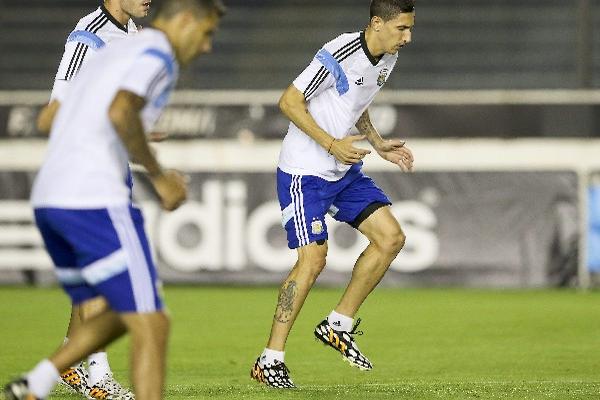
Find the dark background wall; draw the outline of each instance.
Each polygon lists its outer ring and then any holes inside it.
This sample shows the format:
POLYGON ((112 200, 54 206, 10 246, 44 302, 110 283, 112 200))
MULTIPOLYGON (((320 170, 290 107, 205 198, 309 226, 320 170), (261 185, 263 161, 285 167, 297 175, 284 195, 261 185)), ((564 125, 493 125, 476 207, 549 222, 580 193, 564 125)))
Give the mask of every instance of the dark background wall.
MULTIPOLYGON (((600 24, 600 2, 585 0, 430 0, 419 2, 412 45, 402 50, 398 66, 400 77, 389 81, 389 87, 397 89, 480 89, 565 88, 600 87, 600 40, 590 27, 600 24), (581 3, 590 7, 585 13, 580 11, 581 3)), ((323 43, 343 32, 361 30, 368 22, 368 0, 321 1, 317 0, 225 0, 230 10, 216 38, 214 54, 199 61, 182 74, 180 87, 202 89, 278 89, 286 86, 304 67, 323 43)), ((0 89, 49 89, 66 39, 78 19, 95 8, 100 2, 93 0, 2 0, 0 4, 0 89)))

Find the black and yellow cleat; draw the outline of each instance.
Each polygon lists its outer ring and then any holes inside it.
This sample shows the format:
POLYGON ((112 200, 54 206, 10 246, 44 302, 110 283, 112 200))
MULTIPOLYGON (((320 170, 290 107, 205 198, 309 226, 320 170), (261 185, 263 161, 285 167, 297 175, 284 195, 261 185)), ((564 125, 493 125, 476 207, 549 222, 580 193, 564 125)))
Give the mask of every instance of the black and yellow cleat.
POLYGON ((80 364, 77 366, 71 367, 62 373, 61 372, 60 380, 61 384, 65 386, 75 392, 85 395, 87 390, 88 380, 88 374, 82 364, 80 364))
POLYGON ((92 386, 94 387, 88 388, 88 392, 86 394, 89 400, 90 399, 98 399, 107 400, 112 398, 114 397, 110 397, 110 393, 105 389, 97 386, 92 386))
POLYGON ((133 393, 120 385, 114 378, 112 374, 108 373, 101 380, 92 387, 88 387, 86 395, 88 399, 120 400, 134 400, 135 398, 133 393))
POLYGON ((251 379, 271 387, 281 389, 291 389, 296 387, 289 376, 289 370, 284 363, 276 360, 274 364, 270 365, 261 366, 259 357, 256 361, 250 372, 251 379))
POLYGON ((343 359, 353 366, 365 371, 371 370, 373 366, 369 360, 360 351, 354 339, 353 335, 362 335, 363 331, 357 331, 356 329, 362 320, 359 318, 350 332, 338 331, 333 328, 326 319, 316 326, 314 333, 316 338, 325 344, 333 348, 342 354, 343 359))
POLYGON ((22 377, 11 382, 6 385, 4 389, 4 398, 7 400, 43 400, 36 397, 30 392, 28 383, 26 378, 22 377))

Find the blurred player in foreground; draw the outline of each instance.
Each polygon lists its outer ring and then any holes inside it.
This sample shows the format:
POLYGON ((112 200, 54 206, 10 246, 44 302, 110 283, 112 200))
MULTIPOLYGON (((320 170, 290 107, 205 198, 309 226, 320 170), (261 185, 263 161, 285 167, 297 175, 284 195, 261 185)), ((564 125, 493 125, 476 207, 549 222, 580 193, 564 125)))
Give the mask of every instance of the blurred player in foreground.
POLYGON ((220 0, 163 0, 151 27, 129 39, 110 44, 88 63, 72 83, 52 125, 48 153, 34 184, 32 198, 37 225, 55 265, 58 278, 75 306, 99 295, 106 299, 110 308, 97 316, 84 322, 55 354, 37 364, 33 370, 4 387, 7 399, 43 399, 48 396, 63 370, 128 332, 132 338, 132 379, 137 399, 154 400, 162 398, 164 382, 169 323, 158 288, 158 282, 143 224, 142 212, 131 205, 128 179, 128 160, 134 160, 146 168, 164 209, 175 210, 186 199, 186 186, 182 175, 163 169, 150 150, 145 135, 154 125, 167 103, 178 77, 178 64, 186 65, 199 55, 211 51, 213 35, 224 9, 220 0))
POLYGON ((386 82, 396 63, 399 50, 411 41, 411 33, 414 23, 414 0, 372 0, 370 8, 371 20, 365 31, 343 34, 325 45, 316 55, 310 64, 284 93, 280 101, 280 109, 292 121, 282 147, 277 174, 277 189, 290 249, 297 249, 298 260, 281 287, 268 343, 251 370, 252 378, 273 388, 294 388, 284 361, 284 351, 287 337, 311 287, 326 264, 327 242, 326 212, 339 221, 346 222, 366 236, 371 242, 357 260, 348 286, 339 303, 326 319, 317 325, 314 332, 316 338, 341 353, 343 359, 361 370, 372 370, 372 364, 359 349, 354 339, 360 319, 355 324, 353 319, 362 303, 380 281, 403 246, 406 238, 390 209, 391 202, 372 180, 361 172, 362 160, 370 151, 355 146, 356 142, 366 138, 382 158, 397 165, 405 172, 412 170, 413 155, 402 140, 384 140, 370 122, 368 108, 375 96, 386 82), (353 125, 358 129, 359 136, 349 135, 353 125))
MULTIPOLYGON (((127 37, 138 32, 137 26, 132 19, 147 17, 150 6, 150 0, 106 0, 96 10, 81 19, 67 38, 63 55, 55 79, 49 103, 41 111, 38 120, 38 129, 43 133, 50 133, 51 124, 71 81, 92 56, 107 44, 127 37)), ((61 382, 89 399, 99 398, 108 400, 120 398, 129 400, 134 396, 114 379, 105 350, 101 349, 87 357, 88 370, 81 362, 61 372, 61 382)), ((82 322, 101 313, 109 306, 101 296, 78 305, 73 305, 65 343, 82 322)))

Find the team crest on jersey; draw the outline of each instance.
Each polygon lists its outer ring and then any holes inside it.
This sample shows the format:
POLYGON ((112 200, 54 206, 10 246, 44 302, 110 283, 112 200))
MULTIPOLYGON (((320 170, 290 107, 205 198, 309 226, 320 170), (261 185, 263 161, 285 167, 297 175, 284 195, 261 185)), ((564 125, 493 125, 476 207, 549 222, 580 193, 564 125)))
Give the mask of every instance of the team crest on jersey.
POLYGON ((377 82, 378 86, 383 86, 386 82, 388 77, 389 71, 387 68, 384 68, 380 73, 377 82))
POLYGON ((322 221, 318 220, 314 220, 311 224, 311 228, 312 234, 317 235, 323 233, 324 229, 322 221))

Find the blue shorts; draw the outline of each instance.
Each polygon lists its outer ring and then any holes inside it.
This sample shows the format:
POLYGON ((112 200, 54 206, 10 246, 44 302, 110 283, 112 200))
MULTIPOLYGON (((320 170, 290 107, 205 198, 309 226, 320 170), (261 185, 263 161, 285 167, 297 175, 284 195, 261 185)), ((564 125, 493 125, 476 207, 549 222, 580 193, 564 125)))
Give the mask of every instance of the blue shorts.
POLYGON ((325 221, 325 214, 329 213, 335 220, 348 223, 356 228, 374 211, 383 206, 391 205, 390 200, 371 178, 361 172, 362 162, 353 166, 342 179, 332 182, 315 176, 305 175, 289 175, 278 168, 277 175, 277 184, 278 196, 282 212, 282 225, 286 229, 289 248, 293 249, 307 245, 313 242, 322 241, 328 238, 327 227, 325 221))
POLYGON ((120 313, 150 313, 162 310, 163 306, 158 290, 159 285, 148 242, 143 227, 143 218, 140 210, 130 205, 105 209, 78 210, 74 209, 42 208, 35 209, 35 219, 49 253, 53 261, 58 279, 72 300, 73 304, 79 304, 94 297, 104 296, 113 311, 120 313))

